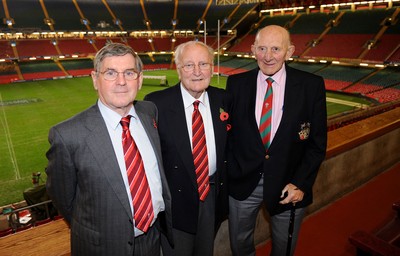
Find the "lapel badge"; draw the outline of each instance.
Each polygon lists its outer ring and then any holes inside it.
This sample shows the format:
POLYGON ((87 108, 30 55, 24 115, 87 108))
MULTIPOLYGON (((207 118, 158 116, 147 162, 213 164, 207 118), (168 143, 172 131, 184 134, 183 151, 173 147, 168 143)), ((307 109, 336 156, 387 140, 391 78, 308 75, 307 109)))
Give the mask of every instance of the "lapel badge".
POLYGON ((298 132, 300 140, 304 140, 308 139, 310 132, 310 124, 308 121, 307 123, 303 123, 300 128, 301 128, 300 132, 298 132))
POLYGON ((225 112, 223 108, 221 108, 219 109, 220 113, 220 117, 221 121, 225 121, 228 120, 229 116, 230 115, 226 112, 225 112))
MULTIPOLYGON (((220 115, 220 120, 223 122, 227 121, 229 119, 229 115, 226 111, 225 113, 225 110, 222 108, 219 109, 220 115)), ((231 128, 231 125, 229 124, 227 124, 226 129, 228 132, 231 128)))
POLYGON ((154 118, 153 120, 153 126, 156 130, 158 128, 157 125, 156 121, 155 120, 154 118))

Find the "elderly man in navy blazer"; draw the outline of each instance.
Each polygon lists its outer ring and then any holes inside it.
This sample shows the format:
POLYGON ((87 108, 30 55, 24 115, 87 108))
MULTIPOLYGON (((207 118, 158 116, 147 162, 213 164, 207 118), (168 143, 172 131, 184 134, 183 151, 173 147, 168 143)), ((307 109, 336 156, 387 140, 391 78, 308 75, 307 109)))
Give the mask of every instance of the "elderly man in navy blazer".
POLYGON ((230 99, 227 93, 222 89, 210 86, 210 81, 213 74, 213 62, 214 56, 213 49, 201 42, 189 41, 178 46, 175 52, 175 61, 180 80, 178 84, 170 88, 147 95, 144 99, 152 101, 156 104, 159 110, 159 129, 164 166, 172 197, 173 226, 174 246, 163 246, 164 256, 180 255, 191 256, 209 256, 213 255, 215 233, 220 223, 226 215, 228 199, 226 184, 225 149, 227 134, 229 127, 228 122, 230 103, 230 99), (206 145, 202 151, 207 158, 202 161, 205 168, 205 175, 199 175, 195 157, 198 147, 194 139, 198 133, 194 129, 198 122, 193 122, 193 116, 198 110, 201 114, 205 132, 202 137, 206 145), (207 188, 208 193, 203 193, 203 188, 207 188), (200 183, 204 177, 206 182, 200 183))
POLYGON ((312 189, 319 167, 325 156, 327 137, 326 95, 322 77, 292 68, 285 64, 294 52, 294 47, 291 43, 288 31, 281 26, 271 25, 258 31, 252 49, 259 67, 247 72, 230 76, 227 81, 227 90, 233 97, 233 109, 231 115, 231 133, 228 139, 229 214, 229 226, 231 245, 233 255, 242 256, 255 255, 254 232, 257 215, 263 201, 269 214, 272 234, 272 255, 277 256, 286 255, 291 207, 295 208, 295 219, 291 255, 294 250, 300 225, 306 206, 312 203, 312 189))
POLYGON ((171 197, 162 164, 160 144, 157 128, 157 109, 152 102, 134 101, 138 91, 141 87, 143 79, 142 62, 132 48, 124 44, 114 43, 105 46, 95 56, 92 76, 94 87, 98 93, 99 99, 95 105, 50 129, 49 136, 50 148, 47 153, 48 162, 47 173, 48 177, 47 184, 48 192, 57 208, 71 228, 71 255, 102 255, 106 256, 113 255, 125 256, 140 255, 160 256, 160 230, 165 230, 169 239, 172 231, 171 208, 171 197), (142 186, 139 190, 129 178, 135 174, 128 175, 127 170, 140 170, 142 186), (134 152, 137 165, 129 164, 125 157, 134 155, 126 152, 134 152), (142 208, 136 205, 147 205, 142 218, 138 218, 142 208), (130 125, 125 129, 122 120, 130 125))

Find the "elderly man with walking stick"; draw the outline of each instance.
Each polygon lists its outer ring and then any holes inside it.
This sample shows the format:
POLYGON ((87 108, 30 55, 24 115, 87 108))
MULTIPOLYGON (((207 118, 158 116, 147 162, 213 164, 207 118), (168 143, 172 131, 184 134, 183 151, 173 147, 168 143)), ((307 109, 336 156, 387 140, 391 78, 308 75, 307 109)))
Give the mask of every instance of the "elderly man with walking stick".
POLYGON ((227 160, 229 192, 229 227, 231 246, 233 255, 244 256, 255 255, 254 234, 256 219, 260 208, 263 202, 270 216, 272 247, 271 256, 283 256, 289 249, 289 255, 293 255, 300 227, 305 211, 305 207, 313 202, 312 189, 319 168, 325 156, 327 140, 327 128, 326 99, 324 81, 322 77, 292 68, 285 63, 292 55, 295 49, 290 40, 289 32, 283 27, 273 25, 262 28, 256 35, 252 50, 258 65, 256 69, 228 77, 226 89, 233 96, 233 107, 231 113, 231 128, 228 140, 228 155, 227 160))

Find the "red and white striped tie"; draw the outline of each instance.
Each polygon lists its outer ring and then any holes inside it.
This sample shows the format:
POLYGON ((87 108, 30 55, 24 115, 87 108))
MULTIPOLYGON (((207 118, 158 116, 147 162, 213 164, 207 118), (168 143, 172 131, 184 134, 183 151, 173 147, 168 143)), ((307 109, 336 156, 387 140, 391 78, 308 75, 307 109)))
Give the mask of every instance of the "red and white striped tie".
POLYGON ((132 198, 132 202, 134 210, 134 218, 136 227, 146 233, 154 217, 154 213, 151 198, 151 194, 146 176, 144 166, 141 155, 132 137, 129 129, 130 119, 131 116, 121 118, 121 124, 123 129, 122 138, 122 142, 127 173, 132 198))
POLYGON ((196 101, 193 103, 194 109, 192 116, 192 142, 193 150, 192 150, 197 181, 198 187, 199 197, 201 201, 204 201, 210 189, 209 182, 209 174, 208 157, 206 143, 206 139, 205 135, 204 126, 201 114, 198 108, 200 101, 196 101))

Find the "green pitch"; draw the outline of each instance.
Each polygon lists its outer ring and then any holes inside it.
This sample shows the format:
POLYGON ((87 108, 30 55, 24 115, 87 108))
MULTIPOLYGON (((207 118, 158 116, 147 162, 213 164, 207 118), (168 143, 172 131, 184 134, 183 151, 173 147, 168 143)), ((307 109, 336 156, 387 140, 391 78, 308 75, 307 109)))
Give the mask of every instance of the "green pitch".
MULTIPOLYGON (((23 190, 32 187, 31 177, 33 172, 42 172, 40 184, 45 183, 46 177, 44 172, 47 162, 45 155, 49 145, 47 139, 49 128, 59 122, 68 118, 96 103, 97 96, 90 77, 81 77, 72 79, 48 80, 0 85, 0 205, 5 205, 23 200, 23 190)), ((339 99, 342 104, 328 101, 328 115, 331 115, 354 109, 351 103, 362 104, 369 104, 364 100, 358 98, 328 93, 328 99, 339 99)), ((145 79, 137 98, 142 99, 148 93, 165 88, 165 86, 160 86, 160 81, 153 79, 145 79)), ((166 75, 170 86, 175 85, 179 80, 175 70, 145 72, 145 75, 152 75, 159 76, 166 75)), ((210 84, 224 89, 227 77, 218 77, 214 76, 210 84)))

